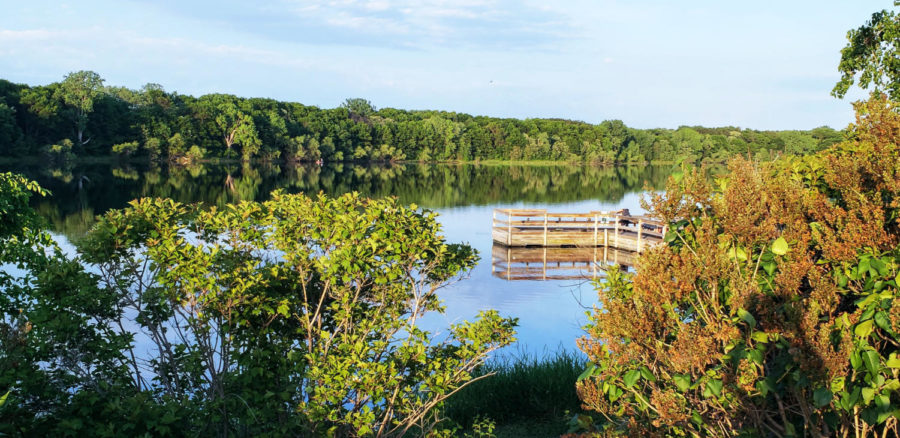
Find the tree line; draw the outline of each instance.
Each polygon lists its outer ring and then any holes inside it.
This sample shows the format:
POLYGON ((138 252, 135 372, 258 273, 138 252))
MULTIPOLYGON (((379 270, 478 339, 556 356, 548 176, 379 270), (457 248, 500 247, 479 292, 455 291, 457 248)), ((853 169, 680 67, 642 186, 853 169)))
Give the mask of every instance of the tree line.
POLYGON ((0 79, 0 156, 42 155, 58 161, 81 156, 102 156, 115 155, 185 163, 208 159, 279 160, 291 162, 338 161, 407 161, 543 160, 618 163, 723 161, 738 154, 766 161, 783 154, 803 155, 819 151, 843 139, 843 133, 825 126, 806 131, 763 131, 733 127, 707 128, 687 125, 674 129, 634 129, 615 119, 596 124, 560 119, 520 119, 497 118, 442 111, 412 111, 390 108, 377 109, 371 102, 359 98, 347 99, 340 107, 331 109, 263 98, 244 98, 227 94, 210 94, 197 97, 167 91, 159 84, 148 84, 137 90, 106 85, 98 74, 87 70, 67 74, 62 81, 33 87, 0 79))

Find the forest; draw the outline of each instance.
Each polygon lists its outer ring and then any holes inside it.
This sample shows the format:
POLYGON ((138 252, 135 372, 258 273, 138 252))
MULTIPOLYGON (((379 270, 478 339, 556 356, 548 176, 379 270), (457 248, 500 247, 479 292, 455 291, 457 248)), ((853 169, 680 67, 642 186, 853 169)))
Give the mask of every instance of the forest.
POLYGON ((560 119, 516 119, 488 117, 441 111, 412 111, 390 108, 377 109, 370 101, 360 98, 347 99, 339 108, 328 109, 264 98, 244 98, 227 94, 210 94, 197 97, 167 91, 159 84, 147 84, 138 90, 106 85, 100 75, 91 71, 80 71, 67 74, 61 81, 37 87, 0 80, 0 156, 40 156, 56 162, 84 156, 118 156, 124 158, 146 158, 183 164, 208 159, 221 159, 295 162, 338 161, 555 161, 596 163, 697 162, 723 162, 736 154, 766 161, 782 155, 804 155, 816 152, 843 140, 842 132, 825 126, 806 131, 762 131, 732 127, 707 128, 687 125, 674 129, 634 129, 615 119, 596 124, 560 119))

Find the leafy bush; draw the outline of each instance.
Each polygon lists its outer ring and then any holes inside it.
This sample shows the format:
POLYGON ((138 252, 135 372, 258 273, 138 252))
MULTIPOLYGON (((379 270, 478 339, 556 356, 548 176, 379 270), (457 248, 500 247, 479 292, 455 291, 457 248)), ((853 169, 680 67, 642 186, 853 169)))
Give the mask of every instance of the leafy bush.
POLYGON ((119 155, 129 156, 134 154, 139 148, 139 143, 136 141, 132 141, 130 142, 120 143, 112 146, 112 152, 119 155))
POLYGON ((74 159, 75 155, 73 151, 74 145, 72 141, 68 139, 63 139, 57 143, 45 146, 44 151, 45 155, 52 161, 69 161, 74 159))
MULTIPOLYGON (((98 290, 96 277, 85 272, 80 264, 65 257, 46 232, 42 232, 42 222, 29 205, 30 196, 47 194, 35 183, 17 175, 0 173, 0 264, 5 266, 0 275, 0 392, 5 394, 0 405, 0 436, 77 436, 89 422, 98 435, 104 430, 148 431, 148 423, 143 422, 141 412, 136 408, 144 404, 132 402, 141 395, 123 393, 120 389, 127 386, 128 376, 121 351, 126 347, 129 338, 110 324, 115 313, 116 301, 98 290), (104 411, 105 415, 93 418, 89 412, 104 411)), ((143 417, 154 422, 159 418, 143 417)))
POLYGON ((426 430, 433 426, 431 410, 472 379, 472 373, 490 351, 513 342, 514 320, 500 318, 496 312, 484 312, 475 323, 464 322, 450 328, 447 340, 439 341, 416 326, 424 313, 443 310, 435 291, 474 265, 476 256, 470 247, 444 244, 434 214, 400 206, 394 199, 370 200, 353 195, 315 199, 275 192, 268 203, 245 202, 219 210, 205 210, 160 199, 144 199, 132 202, 129 208, 107 213, 80 246, 84 258, 100 271, 105 295, 114 296, 118 304, 140 329, 135 333, 152 347, 131 346, 128 362, 136 390, 147 391, 172 400, 189 400, 200 405, 197 433, 204 435, 310 434, 399 436, 411 429, 426 430))
POLYGON ((45 193, 34 183, 10 174, 0 174, 0 263, 13 263, 19 271, 0 271, 0 395, 0 435, 27 436, 402 436, 409 431, 438 433, 432 409, 469 382, 489 352, 512 342, 515 320, 500 318, 495 311, 483 312, 476 321, 453 325, 445 339, 437 339, 416 325, 427 312, 444 310, 435 292, 473 266, 477 257, 471 247, 445 244, 434 214, 400 206, 395 199, 369 200, 354 195, 318 199, 274 193, 272 201, 205 210, 162 199, 137 199, 126 209, 107 212, 79 246, 80 259, 68 258, 56 247, 27 203, 32 193, 45 193), (96 274, 87 273, 81 263, 91 263, 96 274))
POLYGON ((764 436, 897 436, 900 411, 900 247, 900 145, 900 116, 897 105, 877 97, 857 105, 857 122, 852 128, 853 139, 814 156, 759 166, 741 159, 730 163, 731 176, 711 182, 703 172, 695 170, 672 178, 665 194, 655 195, 649 207, 653 215, 670 223, 664 244, 642 256, 635 276, 613 274, 598 288, 602 307, 594 311, 588 336, 579 343, 593 363, 578 387, 584 406, 605 415, 607 430, 640 435, 764 436))

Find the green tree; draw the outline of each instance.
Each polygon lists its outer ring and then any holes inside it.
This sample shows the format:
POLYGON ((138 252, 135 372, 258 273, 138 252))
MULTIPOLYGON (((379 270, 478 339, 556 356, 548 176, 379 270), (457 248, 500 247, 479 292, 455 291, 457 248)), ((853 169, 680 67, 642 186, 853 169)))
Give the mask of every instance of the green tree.
POLYGON ((841 98, 845 96, 851 86, 856 82, 863 89, 872 88, 875 93, 886 92, 893 100, 900 100, 900 16, 894 12, 883 10, 873 14, 869 21, 857 29, 849 31, 847 35, 848 44, 841 52, 841 60, 838 68, 842 77, 832 90, 832 95, 841 98))
POLYGON ((21 140, 22 134, 21 130, 16 122, 15 113, 15 109, 10 107, 0 99, 0 153, 9 156, 13 151, 16 144, 21 140))
POLYGON ((261 146, 261 142, 258 136, 253 119, 248 115, 242 111, 234 103, 228 102, 220 104, 217 108, 218 112, 216 116, 215 121, 222 135, 227 148, 230 150, 233 145, 240 145, 242 157, 245 161, 256 155, 261 146))
POLYGON ((361 98, 348 98, 341 104, 341 108, 346 109, 352 117, 354 117, 365 120, 369 117, 375 114, 376 110, 375 106, 368 100, 361 98))
POLYGON ((95 101, 103 92, 103 80, 97 73, 90 71, 80 71, 70 73, 65 77, 57 90, 58 96, 71 110, 76 130, 76 136, 79 146, 86 144, 91 139, 83 140, 83 135, 87 125, 89 115, 93 110, 95 101))

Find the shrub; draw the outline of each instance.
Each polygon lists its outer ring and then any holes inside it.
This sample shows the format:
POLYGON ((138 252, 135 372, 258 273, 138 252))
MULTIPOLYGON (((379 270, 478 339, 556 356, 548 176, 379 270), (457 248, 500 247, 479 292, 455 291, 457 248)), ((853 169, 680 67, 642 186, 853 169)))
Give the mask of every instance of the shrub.
POLYGON ((80 246, 81 253, 101 273, 104 294, 114 296, 126 315, 136 315, 130 323, 152 348, 130 348, 128 356, 136 390, 157 393, 161 399, 188 400, 200 406, 195 432, 201 435, 311 434, 401 436, 412 428, 425 432, 434 426, 431 409, 474 378, 472 373, 490 351, 513 342, 514 320, 500 318, 495 311, 483 312, 477 320, 451 326, 448 339, 439 340, 418 328, 417 323, 426 312, 443 310, 435 291, 473 266, 477 258, 471 247, 444 244, 434 214, 400 206, 395 199, 369 200, 354 195, 314 199, 275 192, 266 203, 246 202, 221 209, 204 210, 158 198, 133 201, 128 208, 107 213, 80 246))
POLYGON ((399 205, 395 199, 369 200, 354 195, 314 199, 275 192, 268 203, 247 202, 209 211, 163 199, 137 199, 127 208, 106 213, 78 246, 80 259, 68 258, 55 246, 28 202, 32 193, 45 194, 38 185, 15 175, 0 174, 0 264, 13 264, 20 270, 0 273, 0 436, 402 436, 410 432, 448 434, 437 429, 433 408, 477 377, 473 373, 491 351, 512 342, 515 320, 502 318, 494 311, 483 312, 476 321, 454 324, 442 340, 418 328, 417 322, 428 312, 444 310, 435 292, 470 269, 478 258, 469 246, 445 244, 434 214, 399 205), (93 264, 92 275, 81 263, 93 264))
POLYGON ((856 106, 857 120, 852 129, 853 139, 814 156, 761 165, 738 159, 730 164, 730 176, 712 181, 696 170, 671 178, 666 193, 654 196, 649 208, 653 215, 670 223, 665 243, 642 256, 635 276, 613 274, 598 288, 602 306, 594 311, 587 337, 579 342, 593 364, 577 387, 585 407, 605 415, 607 430, 640 435, 762 436, 882 436, 898 434, 900 350, 900 247, 900 146, 900 116, 897 105, 877 97, 856 106))
POLYGON ((44 151, 48 158, 53 161, 57 161, 61 162, 73 160, 76 157, 73 151, 74 145, 72 141, 68 139, 64 139, 55 144, 45 146, 44 151))
POLYGON ((120 143, 112 146, 112 152, 119 155, 128 156, 133 155, 139 148, 139 143, 136 141, 132 141, 130 142, 120 143))
POLYGON ((0 436, 76 436, 88 422, 103 429, 146 431, 138 403, 129 405, 138 394, 122 394, 129 378, 122 353, 130 338, 111 325, 116 307, 115 301, 98 290, 96 277, 84 271, 80 264, 67 258, 42 229, 42 222, 29 205, 30 196, 48 194, 35 183, 17 175, 0 173, 0 264, 5 266, 0 273, 0 394, 4 394, 0 406, 0 436), (105 415, 94 417, 88 414, 93 411, 104 411, 105 415))

